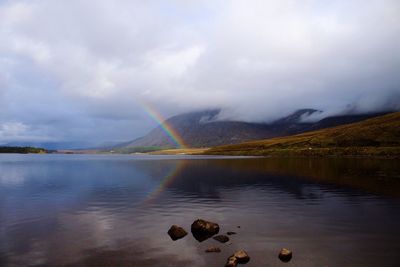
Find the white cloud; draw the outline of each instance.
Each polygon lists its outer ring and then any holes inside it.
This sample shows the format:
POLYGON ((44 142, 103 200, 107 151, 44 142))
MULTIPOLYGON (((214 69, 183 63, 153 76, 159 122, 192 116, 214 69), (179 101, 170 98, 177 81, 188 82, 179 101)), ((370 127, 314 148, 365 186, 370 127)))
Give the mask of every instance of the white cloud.
POLYGON ((197 46, 192 46, 194 47, 185 48, 181 50, 175 51, 172 49, 168 50, 164 50, 150 51, 147 55, 145 61, 149 63, 150 67, 150 70, 156 74, 163 76, 167 76, 167 78, 179 78, 191 67, 195 65, 204 48, 197 46))
POLYGON ((23 123, 19 122, 6 122, 1 124, 0 125, 0 144, 8 142, 17 141, 55 141, 56 139, 52 137, 46 135, 45 129, 41 128, 37 128, 31 127, 23 123))
POLYGON ((0 126, 0 136, 4 137, 17 136, 23 134, 28 130, 28 126, 20 122, 8 122, 1 125, 0 126))

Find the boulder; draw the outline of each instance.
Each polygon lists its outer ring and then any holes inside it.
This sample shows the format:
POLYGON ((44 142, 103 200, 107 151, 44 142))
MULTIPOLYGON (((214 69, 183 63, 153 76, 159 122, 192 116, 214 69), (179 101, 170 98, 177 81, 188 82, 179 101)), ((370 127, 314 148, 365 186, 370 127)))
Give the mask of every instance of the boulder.
POLYGON ((209 247, 204 251, 208 253, 214 252, 217 253, 221 252, 221 249, 219 247, 212 246, 210 247, 209 247))
POLYGON ((168 235, 170 236, 173 241, 175 241, 182 238, 187 235, 187 233, 183 228, 176 225, 172 225, 168 231, 168 235))
POLYGON ((219 236, 215 236, 212 238, 222 243, 225 243, 229 241, 229 237, 225 235, 217 235, 219 236))
POLYGON ((285 262, 289 262, 292 258, 292 252, 289 250, 285 248, 282 248, 279 254, 279 256, 278 256, 281 261, 285 262))
POLYGON ((237 259, 237 262, 241 264, 245 264, 245 263, 249 262, 250 258, 247 253, 243 250, 238 250, 240 251, 236 251, 233 256, 237 259))
POLYGON ((192 224, 191 227, 191 231, 195 239, 201 242, 211 237, 219 232, 219 225, 216 223, 211 222, 200 219, 196 219, 192 224))
POLYGON ((231 256, 227 259, 227 263, 226 261, 225 267, 236 267, 238 263, 237 258, 232 255, 233 256, 231 256))

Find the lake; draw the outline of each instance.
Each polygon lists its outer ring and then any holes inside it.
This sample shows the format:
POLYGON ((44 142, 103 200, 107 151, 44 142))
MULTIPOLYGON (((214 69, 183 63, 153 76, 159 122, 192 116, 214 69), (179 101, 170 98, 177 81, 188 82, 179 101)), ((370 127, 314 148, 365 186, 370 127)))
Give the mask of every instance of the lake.
POLYGON ((395 160, 359 159, 298 159, 185 156, 107 155, 33 155, 0 154, 0 266, 224 266, 227 257, 238 249, 245 249, 251 258, 249 263, 240 266, 399 266, 400 236, 400 164, 395 160), (218 223, 222 234, 232 230, 236 232, 225 245, 212 239, 201 242, 196 241, 190 232, 190 224, 198 217, 218 223), (190 233, 184 239, 173 241, 166 233, 172 224, 181 225, 190 233), (283 246, 293 251, 293 259, 288 263, 281 262, 276 255, 283 246), (222 253, 204 253, 205 248, 213 245, 220 246, 222 253))

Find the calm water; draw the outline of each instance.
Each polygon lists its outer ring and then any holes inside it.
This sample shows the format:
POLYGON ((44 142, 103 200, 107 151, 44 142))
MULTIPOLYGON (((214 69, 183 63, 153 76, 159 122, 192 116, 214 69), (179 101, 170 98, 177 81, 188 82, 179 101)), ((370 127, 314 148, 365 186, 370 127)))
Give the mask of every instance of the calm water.
POLYGON ((0 266, 223 266, 227 257, 237 249, 245 249, 252 259, 246 266, 399 266, 400 236, 400 169, 398 161, 385 160, 323 159, 208 158, 204 157, 71 155, 21 155, 1 154, 0 159, 0 266), (197 217, 220 223, 221 232, 237 231, 228 244, 221 244, 212 239, 199 243, 189 234, 183 239, 173 242, 166 233, 171 224, 178 224, 190 231, 190 225, 197 217), (281 263, 276 256, 281 246, 293 250, 294 256, 290 263, 281 263), (219 245, 223 251, 218 254, 207 254, 203 251, 210 245, 219 245))

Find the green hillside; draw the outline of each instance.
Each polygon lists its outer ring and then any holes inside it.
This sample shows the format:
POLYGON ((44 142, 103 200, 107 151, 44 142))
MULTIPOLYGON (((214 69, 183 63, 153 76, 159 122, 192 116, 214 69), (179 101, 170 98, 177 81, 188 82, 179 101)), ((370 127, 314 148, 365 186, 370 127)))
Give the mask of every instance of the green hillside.
POLYGON ((266 156, 270 155, 283 156, 333 156, 338 155, 381 156, 400 157, 400 111, 360 122, 332 128, 309 132, 297 135, 249 142, 238 144, 214 147, 204 152, 205 154, 216 155, 251 155, 266 156))

